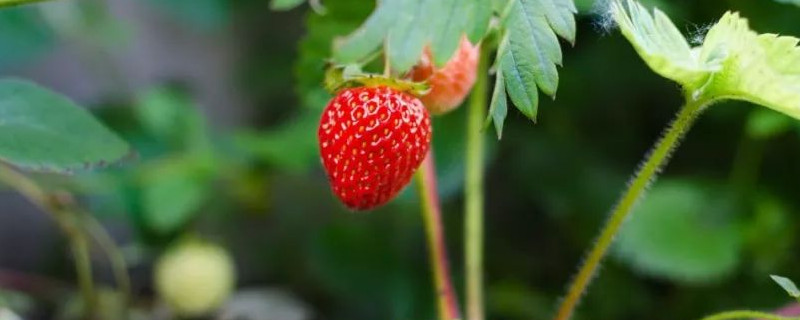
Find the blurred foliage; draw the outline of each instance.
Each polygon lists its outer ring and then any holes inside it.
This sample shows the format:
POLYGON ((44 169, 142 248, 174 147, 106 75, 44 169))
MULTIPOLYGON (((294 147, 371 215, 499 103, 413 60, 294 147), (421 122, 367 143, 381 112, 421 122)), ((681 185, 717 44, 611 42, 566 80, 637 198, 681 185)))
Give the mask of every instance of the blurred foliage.
POLYGON ((231 2, 227 0, 172 0, 168 1, 154 0, 148 0, 149 3, 161 9, 167 14, 180 21, 182 21, 194 28, 209 30, 215 28, 219 27, 228 21, 230 10, 231 2))
POLYGON ((713 281, 717 278, 729 275, 739 262, 740 241, 739 228, 731 216, 736 214, 735 207, 728 204, 730 200, 721 192, 725 189, 717 185, 708 186, 694 181, 664 180, 658 182, 645 198, 619 236, 617 251, 621 257, 639 270, 676 281, 683 281, 691 283, 713 281))
MULTIPOLYGON (((331 195, 317 159, 316 122, 329 96, 321 86, 323 72, 335 38, 352 33, 373 11, 374 1, 324 0, 325 16, 296 1, 218 0, 165 0, 140 3, 195 34, 225 33, 241 57, 218 81, 235 81, 248 112, 239 126, 220 127, 206 110, 202 95, 188 78, 157 78, 124 96, 108 94, 90 101, 94 111, 138 151, 139 158, 108 170, 66 178, 44 174, 37 179, 74 192, 122 239, 134 282, 134 315, 152 319, 160 306, 151 284, 152 264, 172 242, 189 234, 214 239, 231 252, 239 277, 238 288, 273 286, 294 293, 318 319, 433 319, 434 309, 425 242, 413 187, 387 206, 366 215, 348 213, 331 195), (279 4, 295 11, 271 12, 279 4)), ((619 34, 607 30, 606 19, 590 14, 601 9, 589 1, 575 1, 580 13, 575 46, 564 46, 557 99, 542 99, 538 124, 517 113, 508 113, 501 142, 487 131, 487 294, 489 319, 546 319, 625 181, 681 102, 674 85, 653 75, 619 34)), ((717 310, 745 307, 770 310, 790 301, 767 277, 772 273, 800 280, 798 249, 800 169, 800 127, 797 122, 770 110, 754 109, 744 103, 728 103, 701 118, 626 229, 575 319, 692 319, 717 310)), ((64 37, 81 40, 82 32, 66 34, 53 28, 104 12, 83 11, 69 19, 54 19, 52 8, 29 7, 0 11, 0 72, 5 74, 41 63, 64 37)), ((457 286, 461 286, 461 259, 464 109, 434 120, 434 141, 450 255, 457 286)), ((652 1, 642 2, 662 8, 684 34, 694 38, 727 9, 742 11, 757 31, 800 36, 799 9, 773 1, 652 1)), ((29 268, 47 278, 45 289, 9 287, 0 296, 15 313, 48 319, 74 294, 70 271, 60 243, 45 251, 50 257, 29 268)), ((139 46, 125 31, 113 41, 87 41, 125 50, 139 46)), ((6 287, 4 265, 0 260, 0 282, 6 287)), ((103 29, 88 22, 81 30, 103 29)))
POLYGON ((45 53, 45 51, 52 48, 53 34, 44 24, 37 11, 24 8, 14 8, 8 9, 0 10, 0 30, 4 30, 0 35, 0 52, 4 52, 0 57, 0 68, 7 68, 39 56, 45 53))
POLYGON ((789 4, 794 4, 800 6, 800 1, 796 0, 776 0, 776 1, 789 4))

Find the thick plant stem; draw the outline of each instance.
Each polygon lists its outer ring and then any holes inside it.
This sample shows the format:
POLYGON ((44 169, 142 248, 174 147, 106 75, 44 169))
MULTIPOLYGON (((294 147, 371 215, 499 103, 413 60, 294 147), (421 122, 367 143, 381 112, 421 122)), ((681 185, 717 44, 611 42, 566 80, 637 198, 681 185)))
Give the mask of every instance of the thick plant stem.
POLYGON ((466 320, 484 320, 483 274, 484 205, 483 182, 483 155, 484 151, 483 122, 485 117, 486 107, 488 75, 488 52, 482 49, 477 76, 477 80, 470 97, 468 108, 466 140, 465 205, 465 231, 464 229, 466 288, 466 320))
POLYGON ((738 310, 734 311, 729 311, 707 316, 700 320, 724 320, 747 319, 753 319, 776 320, 800 320, 800 317, 784 316, 776 315, 768 313, 756 311, 746 310, 738 310))
POLYGON ((0 182, 12 187, 45 212, 51 215, 67 237, 73 253, 78 281, 84 304, 84 319, 93 319, 96 308, 96 295, 92 278, 92 272, 88 240, 80 227, 77 213, 71 210, 70 205, 60 200, 59 195, 47 193, 34 181, 4 164, 0 164, 0 182))
POLYGON ((645 192, 649 185, 667 162, 669 157, 691 126, 698 115, 711 101, 705 98, 693 99, 691 95, 687 95, 687 102, 679 111, 674 121, 665 131, 662 138, 657 142, 629 183, 627 189, 622 195, 617 205, 612 212, 596 242, 586 257, 584 262, 570 286, 567 293, 558 310, 555 320, 568 320, 571 316, 580 299, 593 279, 602 261, 619 230, 645 192))
POLYGON ((450 275, 449 264, 445 242, 436 180, 436 176, 432 149, 426 157, 417 173, 418 185, 429 250, 432 271, 434 278, 439 317, 440 320, 449 320, 460 319, 460 311, 450 275))

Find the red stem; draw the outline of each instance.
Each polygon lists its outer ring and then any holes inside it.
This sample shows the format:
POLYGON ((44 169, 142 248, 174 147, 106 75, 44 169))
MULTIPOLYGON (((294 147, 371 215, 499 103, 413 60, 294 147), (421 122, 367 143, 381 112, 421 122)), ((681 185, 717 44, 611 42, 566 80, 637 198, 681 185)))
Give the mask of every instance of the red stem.
POLYGON ((419 189, 422 202, 423 214, 430 253, 431 264, 439 309, 440 320, 452 320, 461 318, 459 305, 452 284, 441 216, 440 204, 437 189, 437 181, 432 149, 419 169, 419 189))

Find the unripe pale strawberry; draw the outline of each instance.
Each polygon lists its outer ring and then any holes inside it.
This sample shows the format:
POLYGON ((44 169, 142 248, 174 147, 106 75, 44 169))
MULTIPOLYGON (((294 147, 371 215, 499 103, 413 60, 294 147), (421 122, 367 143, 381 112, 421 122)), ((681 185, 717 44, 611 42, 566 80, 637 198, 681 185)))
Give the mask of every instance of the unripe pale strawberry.
POLYGON ((185 317, 195 317, 207 314, 217 309, 227 300, 233 289, 235 282, 235 273, 233 261, 225 249, 216 245, 194 241, 189 241, 178 245, 167 251, 157 262, 155 270, 155 287, 159 295, 177 315, 185 317))
POLYGON ((321 159, 334 193, 349 208, 355 210, 368 210, 384 204, 392 199, 407 185, 429 150, 431 141, 431 123, 429 115, 418 98, 412 95, 387 86, 368 86, 345 89, 337 93, 323 111, 318 133, 321 159))
POLYGON ((479 54, 479 46, 473 46, 466 37, 462 37, 460 46, 448 62, 441 68, 436 68, 430 49, 426 49, 420 61, 410 72, 411 79, 415 81, 423 81, 427 80, 430 86, 430 92, 420 98, 431 114, 438 115, 452 110, 461 104, 475 83, 479 54))

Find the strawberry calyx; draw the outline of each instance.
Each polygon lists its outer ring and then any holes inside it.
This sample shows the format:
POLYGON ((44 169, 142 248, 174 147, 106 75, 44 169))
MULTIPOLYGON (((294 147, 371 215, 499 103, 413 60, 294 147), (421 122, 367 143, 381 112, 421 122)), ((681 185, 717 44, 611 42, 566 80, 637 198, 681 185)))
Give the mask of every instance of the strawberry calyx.
POLYGON ((324 83, 327 90, 333 94, 335 94, 343 89, 359 87, 388 87, 398 91, 408 93, 418 97, 424 96, 430 91, 430 87, 426 81, 421 82, 399 79, 378 74, 366 73, 361 70, 360 66, 356 64, 342 65, 338 65, 330 64, 326 71, 324 83))

